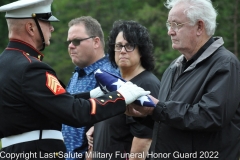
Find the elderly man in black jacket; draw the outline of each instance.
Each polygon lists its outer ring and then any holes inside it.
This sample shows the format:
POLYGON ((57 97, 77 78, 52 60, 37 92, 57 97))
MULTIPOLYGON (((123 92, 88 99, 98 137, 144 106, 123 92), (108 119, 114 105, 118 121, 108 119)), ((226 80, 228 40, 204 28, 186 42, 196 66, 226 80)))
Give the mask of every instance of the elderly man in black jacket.
POLYGON ((178 50, 182 55, 172 62, 163 75, 161 81, 161 86, 158 99, 152 98, 157 105, 154 109, 145 107, 140 107, 136 106, 134 107, 144 115, 151 115, 155 122, 153 138, 153 151, 147 155, 153 159, 202 159, 239 160, 240 154, 240 66, 239 61, 234 54, 229 51, 223 46, 224 42, 221 37, 212 37, 215 31, 217 14, 210 0, 167 0, 166 7, 170 9, 167 22, 168 35, 171 37, 173 49, 178 50))

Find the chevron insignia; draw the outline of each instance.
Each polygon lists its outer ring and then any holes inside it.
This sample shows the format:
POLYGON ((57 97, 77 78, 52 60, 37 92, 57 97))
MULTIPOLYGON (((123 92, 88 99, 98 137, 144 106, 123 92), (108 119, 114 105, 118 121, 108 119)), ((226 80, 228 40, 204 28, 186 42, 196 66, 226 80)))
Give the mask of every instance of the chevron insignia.
POLYGON ((46 73, 46 78, 47 78, 46 82, 46 86, 56 95, 58 95, 66 92, 65 90, 61 85, 57 78, 53 75, 47 72, 46 73))

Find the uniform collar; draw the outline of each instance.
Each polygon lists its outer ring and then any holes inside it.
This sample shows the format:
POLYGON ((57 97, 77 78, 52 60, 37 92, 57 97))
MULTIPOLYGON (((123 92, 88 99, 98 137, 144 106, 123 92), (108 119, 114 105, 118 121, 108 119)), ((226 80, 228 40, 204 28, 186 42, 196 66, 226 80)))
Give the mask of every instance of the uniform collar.
POLYGON ((24 51, 25 53, 38 59, 41 61, 43 60, 44 55, 34 48, 34 47, 27 43, 23 41, 16 39, 10 39, 10 41, 7 48, 13 48, 24 51))
POLYGON ((108 60, 108 55, 105 55, 105 56, 89 66, 86 67, 81 69, 77 66, 75 68, 75 72, 79 72, 80 74, 81 75, 84 71, 84 76, 85 74, 88 75, 95 71, 100 67, 98 66, 103 66, 108 60))

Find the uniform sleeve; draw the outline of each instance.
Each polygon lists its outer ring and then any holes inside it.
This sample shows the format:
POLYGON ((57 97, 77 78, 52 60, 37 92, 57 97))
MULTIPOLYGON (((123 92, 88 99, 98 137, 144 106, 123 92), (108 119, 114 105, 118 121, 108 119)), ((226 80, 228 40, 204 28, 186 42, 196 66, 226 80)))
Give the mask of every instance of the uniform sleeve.
POLYGON ((80 92, 82 93, 79 93, 71 94, 76 98, 88 99, 92 97, 90 97, 90 92, 80 92))
POLYGON ((40 62, 36 63, 32 63, 28 66, 23 74, 23 77, 20 83, 22 83, 22 91, 24 95, 25 100, 29 106, 41 114, 57 122, 61 123, 75 127, 79 127, 93 124, 99 121, 104 120, 111 117, 119 114, 124 113, 126 104, 123 97, 117 92, 112 92, 98 98, 85 100, 81 98, 76 98, 68 93, 61 85, 57 78, 55 72, 47 65, 43 63, 40 62))
POLYGON ((223 62, 218 64, 218 66, 214 66, 214 73, 209 80, 205 85, 199 87, 205 87, 205 93, 201 95, 200 99, 197 103, 193 104, 189 104, 181 101, 170 100, 166 102, 159 102, 153 112, 152 116, 154 120, 160 123, 164 123, 173 127, 181 129, 194 130, 202 130, 202 129, 211 131, 214 130, 219 130, 229 123, 234 119, 234 115, 236 111, 239 106, 240 88, 240 83, 239 62, 236 63, 232 62, 223 62))

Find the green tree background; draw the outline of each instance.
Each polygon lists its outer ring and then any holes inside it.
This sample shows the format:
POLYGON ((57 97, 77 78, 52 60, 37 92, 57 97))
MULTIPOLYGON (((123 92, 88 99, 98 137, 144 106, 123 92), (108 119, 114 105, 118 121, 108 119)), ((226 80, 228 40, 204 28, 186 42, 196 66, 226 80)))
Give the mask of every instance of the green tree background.
MULTIPOLYGON (((60 19, 60 22, 56 22, 52 23, 55 29, 55 30, 52 34, 51 45, 43 51, 44 57, 43 61, 51 65, 55 70, 59 78, 66 84, 67 84, 72 74, 74 67, 68 54, 66 42, 68 29, 68 23, 71 19, 88 15, 97 19, 101 24, 104 31, 106 42, 110 30, 114 21, 119 19, 128 20, 135 20, 147 27, 149 31, 154 44, 154 52, 157 64, 154 73, 160 78, 166 68, 172 60, 179 56, 178 52, 172 49, 170 39, 167 34, 167 30, 165 24, 167 17, 168 10, 164 6, 164 0, 55 0, 52 6, 53 14, 60 19)), ((239 39, 240 35, 239 31, 237 30, 240 25, 240 14, 237 9, 239 5, 239 0, 233 0, 230 2, 227 0, 212 0, 214 6, 219 13, 217 20, 218 26, 215 35, 224 37, 225 47, 232 51, 235 55, 239 57, 239 47, 240 43, 239 39)), ((1 35, 0 48, 1 52, 5 48, 8 42, 8 32, 6 22, 4 17, 5 13, 0 13, 0 31, 1 35)), ((6 0, 0 1, 0 5, 6 4, 14 0, 6 0)))
MULTIPOLYGON (((66 42, 68 27, 68 23, 71 19, 89 15, 98 20, 101 24, 104 31, 106 41, 110 30, 114 21, 119 19, 126 20, 135 20, 147 27, 149 31, 154 44, 154 52, 157 64, 154 73, 160 78, 166 68, 172 60, 179 56, 179 52, 172 50, 171 43, 169 36, 167 34, 167 30, 165 24, 167 17, 168 10, 164 6, 164 0, 55 0, 52 6, 53 14, 60 19, 61 22, 53 23, 55 30, 52 35, 51 45, 42 52, 45 56, 43 61, 51 65, 55 70, 59 78, 66 84, 67 84, 72 74, 74 67, 68 54, 66 42)), ((231 51, 239 58, 240 33, 239 33, 238 29, 240 25, 240 14, 238 11, 240 0, 212 0, 214 6, 219 13, 217 19, 218 25, 215 36, 223 36, 225 43, 225 47, 231 51)), ((8 44, 8 31, 6 21, 4 17, 5 13, 0 13, 0 33, 1 37, 0 46, 0 54, 8 44)), ((0 6, 14 1, 16 0, 5 0, 0 2, 0 6)))

